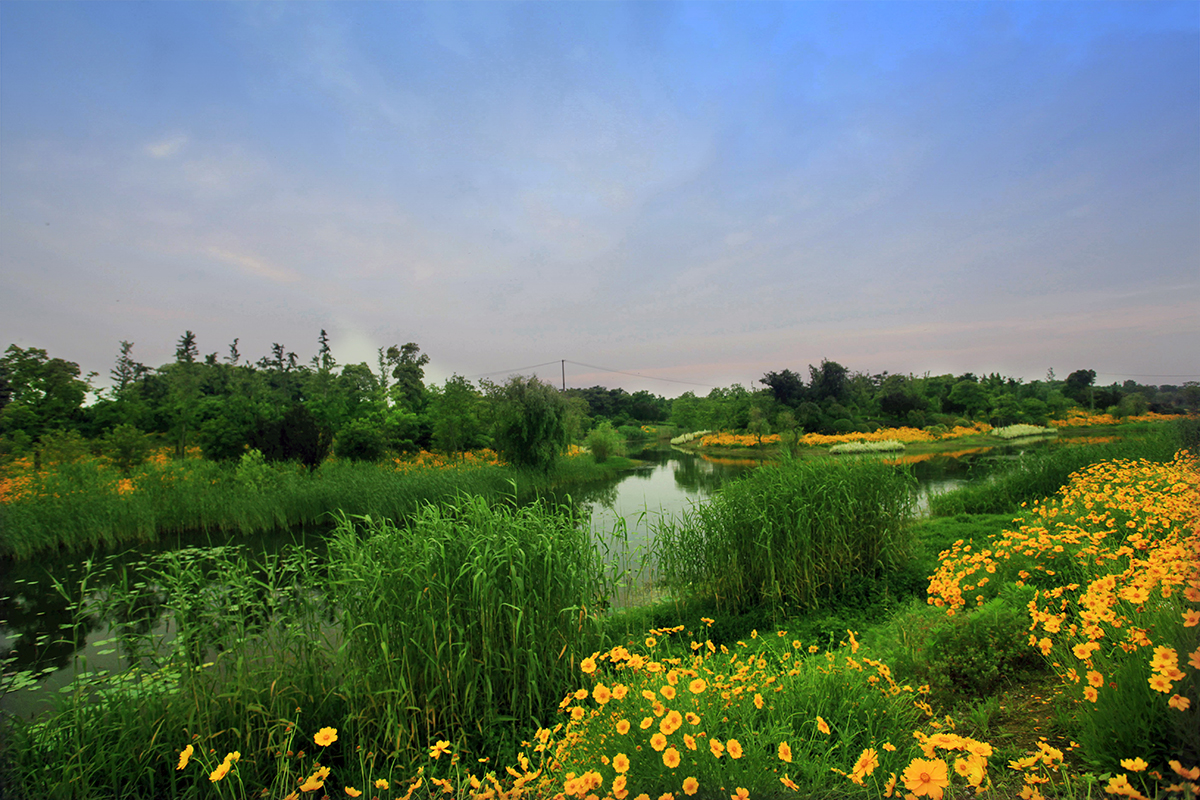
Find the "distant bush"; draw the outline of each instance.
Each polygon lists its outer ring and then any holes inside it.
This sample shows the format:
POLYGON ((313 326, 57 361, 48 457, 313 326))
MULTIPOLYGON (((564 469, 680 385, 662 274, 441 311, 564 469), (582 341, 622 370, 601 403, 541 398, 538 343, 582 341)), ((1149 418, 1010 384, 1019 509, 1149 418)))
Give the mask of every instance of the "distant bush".
POLYGON ((603 463, 611 456, 624 455, 623 441, 620 435, 608 421, 603 421, 590 432, 586 438, 585 443, 597 463, 603 463))

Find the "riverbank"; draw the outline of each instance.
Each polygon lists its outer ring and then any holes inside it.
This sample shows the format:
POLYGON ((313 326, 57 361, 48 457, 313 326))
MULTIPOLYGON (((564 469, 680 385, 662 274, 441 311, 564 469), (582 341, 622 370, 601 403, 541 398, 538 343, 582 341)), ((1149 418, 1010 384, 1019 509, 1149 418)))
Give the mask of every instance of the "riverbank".
POLYGON ((137 542, 151 542, 165 535, 242 536, 267 531, 328 525, 333 512, 405 520, 426 504, 443 502, 464 493, 496 500, 511 497, 521 503, 554 489, 562 490, 631 468, 631 460, 613 457, 602 463, 583 453, 559 459, 550 471, 522 470, 497 463, 494 454, 456 459, 428 456, 378 463, 329 460, 312 472, 295 463, 268 464, 254 458, 226 464, 193 457, 176 460, 161 455, 125 475, 104 459, 85 457, 36 469, 9 470, 5 500, 0 505, 0 557, 24 559, 52 550, 79 552, 137 542))
MULTIPOLYGON (((1015 444, 1036 444, 1047 441, 1084 444, 1109 442, 1130 438, 1145 438, 1169 429, 1177 419, 1188 419, 1183 417, 1154 415, 1125 422, 1101 418, 1100 422, 1091 422, 1089 417, 1077 417, 1053 425, 1054 433, 1011 439, 994 435, 989 431, 965 432, 972 429, 965 428, 955 435, 943 435, 927 440, 915 439, 902 433, 914 429, 901 429, 892 440, 886 428, 869 435, 871 441, 900 441, 905 445, 901 454, 889 454, 899 459, 971 452, 980 453, 992 448, 1015 444), (1090 421, 1080 425, 1081 419, 1090 421)), ((805 444, 803 440, 787 442, 777 435, 769 444, 749 444, 755 437, 747 436, 737 437, 748 443, 737 445, 704 444, 701 438, 673 446, 709 458, 736 459, 748 461, 775 461, 787 455, 802 459, 837 457, 829 448, 839 442, 868 441, 868 434, 844 434, 833 437, 819 437, 820 444, 805 444)))
MULTIPOLYGON (((482 798, 488 790, 536 797, 573 796, 586 775, 585 793, 730 795, 875 798, 918 764, 951 794, 982 786, 1005 798, 1030 785, 1062 798, 1083 798, 1119 774, 1148 794, 1156 782, 1121 761, 1138 759, 1170 780, 1169 752, 1186 772, 1196 765, 1193 744, 1170 739, 1176 716, 1195 712, 1198 669, 1187 665, 1188 615, 1200 599, 1180 594, 1196 564, 1173 556, 1200 522, 1195 461, 1181 456, 1170 463, 1106 462, 1079 477, 1060 498, 1031 504, 1017 525, 1012 516, 955 515, 914 525, 910 558, 888 569, 862 573, 800 612, 784 601, 733 608, 728 600, 677 590, 678 601, 608 615, 579 593, 565 633, 543 633, 512 661, 498 644, 483 659, 437 629, 438 614, 465 612, 459 627, 482 624, 505 602, 520 610, 527 594, 517 583, 578 574, 562 567, 539 573, 525 557, 549 529, 547 555, 572 552, 551 518, 535 522, 479 509, 452 513, 477 533, 482 562, 447 549, 447 563, 417 572, 421 580, 395 582, 391 576, 415 563, 396 530, 356 531, 343 545, 370 563, 337 575, 300 559, 265 577, 251 573, 235 553, 203 554, 166 563, 151 586, 165 588, 161 607, 190 611, 188 630, 222 645, 213 665, 196 669, 186 658, 124 680, 92 675, 63 696, 58 714, 44 725, 13 728, 4 760, 7 776, 31 796, 63 794, 68 774, 85 796, 183 798, 214 790, 230 797, 283 796, 308 781, 384 796, 482 798), (477 728, 408 727, 409 708, 391 709, 392 687, 423 686, 436 710, 439 694, 521 677, 527 691, 563 659, 572 668, 536 724, 496 718, 483 738, 477 728), (1152 638, 1127 655, 1117 648, 1078 656, 1085 642, 1038 616, 1039 640, 1029 644, 1029 601, 1050 592, 1076 612, 1084 591, 1111 576, 1117 583, 1112 607, 1124 630, 1148 630, 1152 638), (402 621, 430 625, 423 653, 438 680, 416 682, 387 632, 402 621), (319 622, 345 590, 369 607, 348 623, 364 640, 350 653, 319 622), (1192 700, 1190 710, 1122 670, 1144 670, 1152 648, 1173 648, 1174 695, 1192 700), (1129 732, 1156 730, 1156 739, 1097 745, 1096 720, 1130 720, 1129 732), (1127 591, 1173 575, 1169 609, 1140 607, 1127 591), (1106 557, 1080 562, 1064 533, 1080 527, 1106 557), (1147 545, 1144 559, 1108 558, 1125 540, 1128 521, 1147 545), (238 611, 265 598, 282 617, 268 628, 238 611), (1119 686, 1090 701, 1091 672, 1058 669, 1082 663, 1119 686), (391 721, 410 734, 384 741, 372 727, 391 721), (431 613, 414 615, 429 588, 431 613), (363 580, 383 590, 352 591, 363 580)), ((794 489, 764 472, 760 489, 774 493, 754 505, 785 509, 794 489)), ((769 568, 774 559, 753 559, 719 569, 769 568)), ((140 616, 127 613, 125 643, 135 642, 140 616)), ((112 600, 141 596, 132 584, 112 600)), ((855 492, 875 491, 867 480, 853 482, 855 492)), ((564 616, 560 598, 549 617, 564 616)), ((1038 615, 1061 613, 1042 604, 1038 615)))

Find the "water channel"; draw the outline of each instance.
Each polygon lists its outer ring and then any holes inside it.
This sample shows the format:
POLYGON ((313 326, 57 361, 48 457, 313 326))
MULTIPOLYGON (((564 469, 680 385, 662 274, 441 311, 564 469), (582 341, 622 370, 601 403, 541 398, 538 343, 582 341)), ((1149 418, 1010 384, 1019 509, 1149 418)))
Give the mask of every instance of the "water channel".
MULTIPOLYGON (((5 564, 0 579, 0 659, 4 660, 0 689, 0 711, 29 716, 45 704, 34 697, 68 687, 78 663, 89 670, 119 671, 128 666, 128 658, 113 641, 113 620, 93 619, 86 627, 72 626, 72 610, 86 592, 103 591, 103 582, 125 573, 126 580, 137 581, 138 571, 157 555, 186 548, 230 544, 240 546, 247 554, 278 553, 295 544, 324 554, 322 531, 286 531, 226 541, 209 541, 174 537, 113 553, 97 553, 88 558, 66 556, 5 564), (42 691, 31 693, 20 689, 35 680, 42 691), (85 591, 80 580, 90 571, 93 581, 85 591)), ((602 481, 574 486, 560 497, 588 513, 595 540, 610 543, 605 556, 611 564, 633 571, 646 564, 640 575, 630 578, 614 602, 619 605, 641 601, 653 588, 653 568, 641 557, 649 551, 655 518, 678 514, 707 498, 723 484, 761 464, 754 459, 710 457, 668 446, 656 446, 631 455, 640 465, 602 481), (620 533, 621 546, 612 545, 614 529, 620 533)), ((928 509, 928 497, 966 483, 975 475, 984 474, 996 459, 1019 457, 1020 448, 1010 446, 907 459, 918 481, 917 514, 928 509)), ((170 636, 169 621, 160 617, 147 632, 170 636)))

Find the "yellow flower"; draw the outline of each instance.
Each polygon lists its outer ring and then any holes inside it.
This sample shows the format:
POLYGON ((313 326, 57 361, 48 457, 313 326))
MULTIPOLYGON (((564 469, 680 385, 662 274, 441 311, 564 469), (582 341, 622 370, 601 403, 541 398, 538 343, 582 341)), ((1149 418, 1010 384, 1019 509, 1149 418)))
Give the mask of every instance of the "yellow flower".
POLYGON ((628 757, 623 753, 619 753, 612 759, 612 765, 614 770, 619 773, 623 773, 629 770, 630 764, 628 757))
POLYGON ((231 764, 230 760, 225 760, 215 769, 210 774, 208 779, 212 782, 216 782, 222 780, 227 775, 230 770, 231 764))
POLYGON ((449 752, 450 748, 450 742, 446 740, 438 740, 435 745, 430 748, 430 757, 434 759, 439 759, 441 754, 449 752))
POLYGON ((1186 711, 1190 706, 1191 702, 1189 698, 1175 693, 1168 702, 1168 705, 1181 711, 1186 711))
POLYGON ((622 735, 627 734, 631 727, 630 722, 626 719, 622 719, 617 722, 616 727, 617 732, 622 735))
POLYGON ((928 796, 936 800, 942 798, 945 787, 949 785, 948 771, 946 763, 940 759, 929 760, 917 758, 912 760, 901 776, 906 788, 917 796, 928 796))
POLYGON ((674 747, 669 747, 663 752, 662 757, 663 762, 669 769, 675 769, 680 764, 680 755, 674 747))
POLYGON ((694 678, 689 684, 689 691, 694 694, 699 694, 705 691, 706 683, 702 678, 694 678))
POLYGON ((884 797, 889 798, 891 797, 895 789, 897 781, 897 777, 895 773, 890 773, 890 776, 884 787, 885 788, 884 797))
POLYGON ((660 692, 666 699, 670 700, 674 700, 676 696, 676 691, 674 687, 670 685, 666 685, 661 688, 660 692))
POLYGON ((756 708, 761 710, 763 708, 764 702, 762 695, 760 693, 756 693, 753 699, 754 704, 756 708))
POLYGON ((652 637, 648 637, 645 641, 646 648, 653 648, 657 643, 656 639, 652 637))
POLYGON ((666 747, 667 739, 662 733, 655 733, 651 738, 650 743, 654 750, 662 752, 661 751, 666 747))
POLYGON ((779 743, 778 750, 778 757, 785 762, 791 763, 792 759, 792 752, 788 743, 786 741, 779 743))
POLYGON ((1144 771, 1149 764, 1142 759, 1143 758, 1138 757, 1131 759, 1122 759, 1120 763, 1122 767, 1128 770, 1136 772, 1144 771))
POLYGON ((817 716, 816 720, 817 722, 817 728, 821 733, 829 736, 831 732, 829 727, 825 720, 821 716, 817 716))
POLYGON ((795 782, 791 780, 789 776, 786 773, 785 776, 779 780, 783 785, 790 789, 794 791, 798 791, 799 787, 795 782))
POLYGON ((377 779, 374 783, 374 787, 379 789, 386 790, 389 788, 389 783, 386 779, 380 778, 382 779, 377 779))
POLYGON ((190 758, 194 751, 193 745, 189 744, 181 751, 176 769, 181 770, 185 768, 190 758))
POLYGON ((644 730, 649 729, 653 723, 653 717, 648 716, 643 718, 639 724, 639 727, 644 730))
POLYGON ((1152 689, 1159 692, 1168 693, 1172 691, 1173 685, 1172 681, 1164 675, 1159 673, 1151 676, 1148 681, 1152 689))
POLYGON ((592 695, 596 702, 601 705, 607 704, 612 697, 610 690, 604 684, 598 684, 593 690, 592 695))
POLYGON ((749 800, 749 794, 748 790, 742 787, 736 787, 736 793, 730 796, 731 800, 749 800))
POLYGON ((872 774, 879 764, 877 751, 868 747, 861 754, 852 771, 852 776, 858 776, 859 780, 855 782, 861 782, 861 778, 872 774))
POLYGON ((323 727, 314 737, 315 743, 320 746, 326 747, 337 740, 337 730, 332 727, 323 727))
POLYGON ((700 724, 701 719, 698 715, 693 712, 688 711, 685 717, 689 724, 694 725, 692 726, 700 724))
POLYGON ((659 730, 665 735, 670 736, 682 726, 683 719, 677 710, 670 710, 660 723, 659 730))
POLYGON ((589 674, 595 671, 596 667, 596 663, 594 657, 587 657, 582 660, 580 666, 582 672, 589 674))
POLYGON ((353 787, 347 786, 343 788, 347 795, 352 798, 356 798, 361 796, 362 792, 353 787))
POLYGON ((739 742, 735 739, 730 739, 725 743, 726 750, 731 758, 736 760, 741 758, 743 754, 743 749, 739 742))
POLYGON ((695 777, 688 776, 683 783, 683 789, 685 793, 690 796, 695 795, 698 790, 699 783, 695 777))
POLYGON ((723 744, 717 738, 712 738, 710 741, 710 750, 715 758, 720 758, 724 753, 725 749, 723 744))
POLYGON ((1089 684, 1097 689, 1103 686, 1104 680, 1103 675, 1097 671, 1092 670, 1087 673, 1087 679, 1089 684))

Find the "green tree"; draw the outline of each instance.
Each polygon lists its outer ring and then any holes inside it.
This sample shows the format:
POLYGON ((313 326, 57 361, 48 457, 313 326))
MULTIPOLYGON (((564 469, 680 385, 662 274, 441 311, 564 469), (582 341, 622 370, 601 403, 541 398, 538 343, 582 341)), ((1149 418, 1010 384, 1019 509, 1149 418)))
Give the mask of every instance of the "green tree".
POLYGON ((385 442, 384 437, 377 427, 364 420, 355 420, 342 429, 337 435, 334 451, 337 458, 359 461, 375 462, 383 457, 385 450, 385 442))
POLYGON ((198 350, 194 333, 189 330, 181 336, 176 348, 176 362, 170 366, 167 375, 171 391, 176 457, 182 458, 186 450, 189 437, 198 426, 200 387, 200 366, 197 362, 198 350))
POLYGON ((1078 370, 1073 372, 1067 377, 1063 391, 1064 395, 1082 405, 1094 406, 1094 395, 1092 389, 1096 376, 1095 370, 1078 370))
POLYGON ((425 404, 424 367, 429 361, 429 356, 420 352, 419 345, 410 341, 401 347, 391 346, 386 352, 387 363, 393 368, 391 374, 396 382, 390 389, 394 401, 414 412, 422 411, 425 404))
POLYGON ((479 417, 480 393, 466 378, 456 374, 445 381, 444 387, 435 395, 432 405, 432 442, 438 450, 448 453, 460 453, 474 446, 483 432, 479 417))
POLYGON ((12 343, 0 359, 0 372, 7 384, 8 401, 0 411, 0 431, 11 435, 21 430, 34 441, 49 430, 74 427, 80 419, 80 411, 90 386, 90 378, 83 381, 78 364, 57 358, 50 358, 45 350, 34 348, 23 349, 12 343))
POLYGON ((514 465, 549 471, 568 442, 565 421, 567 410, 565 398, 552 386, 533 377, 514 376, 498 390, 494 436, 499 452, 505 460, 514 465))

